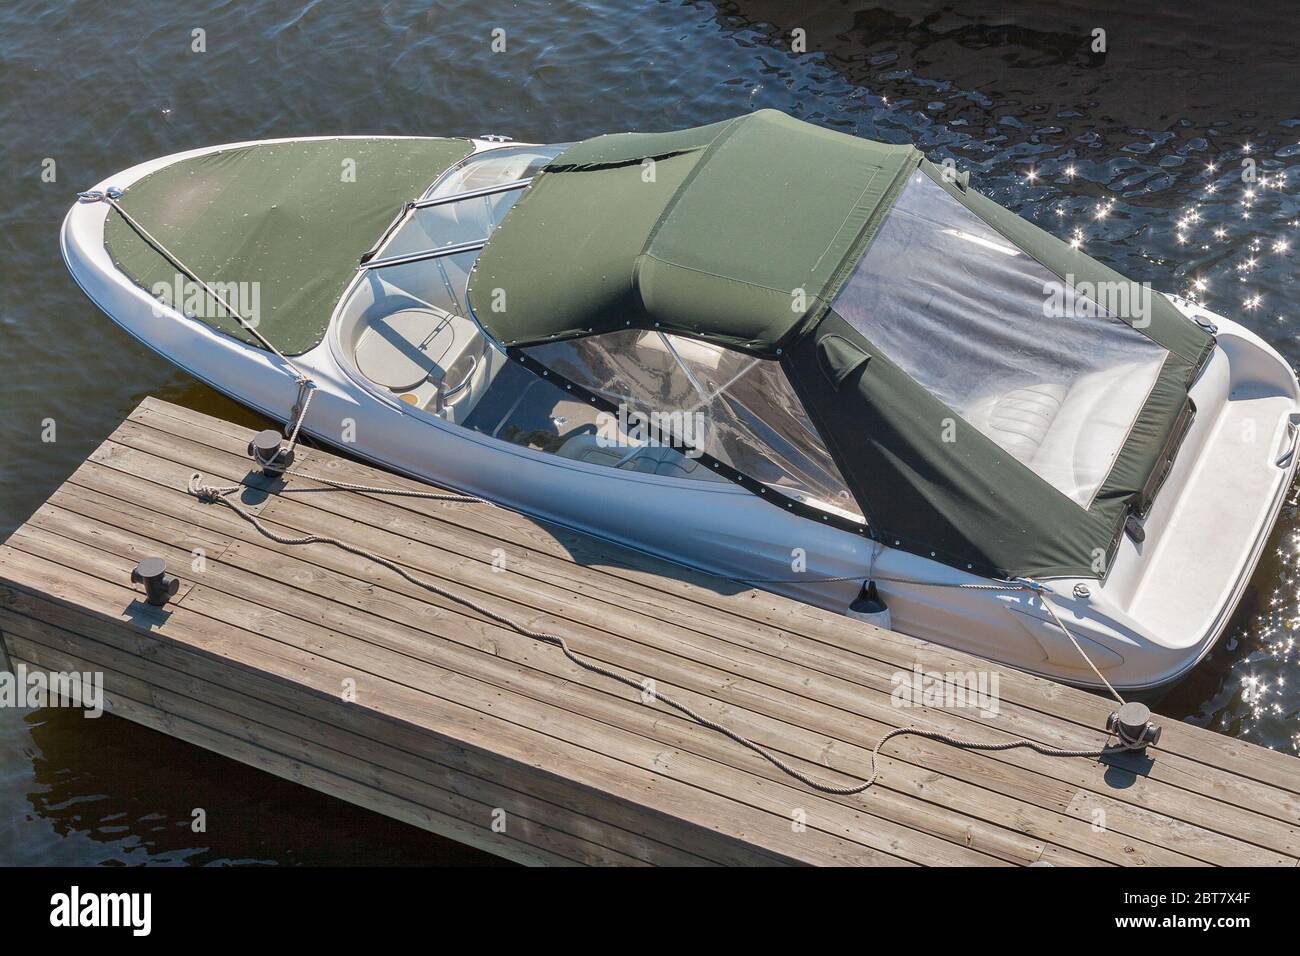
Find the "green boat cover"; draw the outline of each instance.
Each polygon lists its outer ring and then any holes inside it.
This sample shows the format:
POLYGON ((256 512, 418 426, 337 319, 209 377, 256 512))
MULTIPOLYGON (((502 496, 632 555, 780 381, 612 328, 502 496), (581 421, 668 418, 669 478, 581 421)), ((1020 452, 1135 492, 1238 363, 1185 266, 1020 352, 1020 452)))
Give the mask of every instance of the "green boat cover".
MULTIPOLYGON (((306 352, 321 341, 334 308, 356 270, 358 261, 390 223, 401 205, 419 196, 441 173, 471 153, 471 144, 465 139, 388 137, 299 140, 243 146, 184 159, 161 168, 129 186, 120 200, 123 208, 191 270, 257 323, 258 331, 286 355, 306 352)), ((110 212, 105 229, 105 246, 118 268, 140 286, 217 329, 251 344, 258 344, 224 309, 186 279, 121 217, 110 212)))
POLYGON ((1213 348, 1213 339, 1160 295, 1127 297, 1077 321, 1042 326, 1049 280, 1072 292, 1132 282, 944 174, 911 147, 879 144, 806 124, 771 110, 672 133, 607 135, 573 145, 545 167, 488 241, 469 284, 470 307, 485 331, 522 358, 530 347, 630 328, 674 333, 779 361, 868 521, 866 527, 830 522, 947 564, 989 575, 1104 577, 1130 514, 1144 514, 1191 419, 1190 384, 1213 348), (1015 386, 985 397, 987 380, 1015 386), (1060 383, 1038 373, 1059 368, 1060 383))
POLYGON ((637 325, 695 336, 756 354, 772 355, 779 342, 827 304, 821 294, 834 286, 853 246, 884 211, 886 198, 918 155, 912 147, 882 145, 820 129, 771 110, 676 133, 606 135, 574 145, 555 159, 513 209, 480 258, 468 295, 478 318, 488 333, 507 345, 559 340, 637 325))

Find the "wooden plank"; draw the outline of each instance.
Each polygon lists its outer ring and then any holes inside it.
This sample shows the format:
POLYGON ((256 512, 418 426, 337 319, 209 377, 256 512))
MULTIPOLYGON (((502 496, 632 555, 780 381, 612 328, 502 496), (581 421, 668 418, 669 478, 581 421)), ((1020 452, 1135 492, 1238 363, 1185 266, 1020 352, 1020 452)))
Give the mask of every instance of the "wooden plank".
MULTIPOLYGON (((173 619, 187 611, 197 595, 212 601, 204 631, 212 634, 224 621, 237 620, 256 628, 257 634, 289 648, 311 654, 315 666, 336 665, 345 679, 384 675, 411 688, 432 687, 439 697, 505 720, 522 731, 542 732, 589 752, 655 767, 664 778, 695 787, 697 804, 712 823, 722 824, 744 806, 786 829, 793 809, 811 805, 808 829, 789 839, 791 853, 815 851, 849 863, 865 852, 902 847, 917 859, 932 863, 994 862, 984 854, 878 818, 870 821, 859 809, 831 806, 814 794, 805 794, 786 782, 765 780, 701 758, 689 751, 665 745, 663 739, 592 721, 553 702, 557 697, 590 700, 593 695, 577 680, 549 680, 525 673, 490 655, 481 655, 500 678, 495 690, 487 691, 482 673, 465 674, 465 656, 435 642, 421 659, 405 656, 385 647, 342 636, 342 628, 314 625, 275 609, 233 604, 205 583, 195 586, 186 604, 174 612, 173 619)), ((81 547, 72 547, 63 554, 65 576, 93 566, 81 547)), ((637 702, 621 702, 624 709, 653 725, 656 717, 637 702)), ((31 528, 12 540, 25 550, 34 549, 31 528)), ((356 616, 347 622, 332 621, 349 629, 367 626, 356 616)), ((135 561, 120 561, 119 579, 135 561)), ((44 557, 57 557, 52 545, 44 557)))
MULTIPOLYGON (((640 706, 632 706, 630 715, 619 712, 629 708, 617 695, 586 695, 576 690, 573 670, 544 647, 534 648, 543 670, 571 683, 569 709, 648 737, 653 732, 660 741, 665 740, 668 729, 663 716, 657 716, 640 706)), ((937 826, 947 835, 965 834, 963 839, 992 853, 991 847, 1010 841, 1014 848, 1005 850, 1016 862, 1030 862, 1042 853, 1042 846, 1013 832, 997 833, 975 821, 953 822, 949 815, 936 819, 930 808, 894 806, 890 818, 901 822, 907 820, 924 829, 937 826)), ((717 735, 669 714, 667 719, 681 725, 673 728, 671 743, 689 752, 729 766, 742 767, 742 760, 732 760, 734 746, 717 735)), ((492 639, 497 642, 497 653, 486 658, 490 662, 486 670, 463 657, 423 653, 460 673, 478 679, 493 680, 493 668, 497 658, 511 659, 512 641, 503 635, 492 639)), ((378 630, 367 633, 368 623, 350 616, 347 630, 356 637, 366 634, 370 640, 382 641, 386 634, 408 630, 396 620, 383 622, 378 630)), ((496 686, 509 690, 529 688, 530 682, 525 674, 508 674, 496 677, 496 686)), ((755 757, 746 762, 745 769, 768 777, 780 785, 787 782, 755 757)), ((407 648, 419 658, 424 641, 417 636, 407 648)), ((554 689, 555 684, 546 684, 535 698, 539 704, 547 703, 546 687, 554 689)), ((220 601, 206 612, 220 616, 224 601, 220 601)), ((694 705, 707 708, 708 700, 691 700, 694 705)), ((204 610, 192 600, 185 605, 191 609, 204 610)), ((330 627, 342 627, 343 620, 333 620, 330 627)), ((822 799, 813 797, 812 803, 819 807, 822 799)), ((207 599, 208 593, 201 591, 200 602, 207 599)), ((809 815, 815 818, 818 812, 810 808, 809 815)), ((443 639, 456 641, 453 635, 443 639)), ((299 613, 306 609, 299 603, 299 613)))
MULTIPOLYGON (((299 718, 314 724, 336 726, 362 740, 367 750, 383 745, 433 764, 445 765, 450 772, 485 781, 499 780, 509 775, 509 767, 467 748, 441 748, 435 739, 359 707, 339 709, 336 701, 296 696, 281 684, 250 672, 240 672, 149 638, 139 643, 141 667, 156 663, 185 678, 228 690, 246 691, 253 699, 264 702, 285 720, 299 718)), ((47 643, 57 643, 57 633, 72 634, 77 646, 99 645, 107 649, 120 649, 120 645, 104 641, 87 641, 83 635, 7 610, 0 610, 0 622, 19 634, 34 633, 47 643)), ((683 864, 709 859, 705 854, 712 851, 722 863, 740 862, 709 841, 710 834, 690 832, 690 839, 697 852, 678 858, 683 864)), ((573 797, 573 787, 550 785, 547 778, 540 776, 530 781, 529 794, 554 803, 573 797)), ((593 821, 599 828, 625 831, 642 820, 615 817, 593 821)), ((19 610, 33 610, 38 614, 76 627, 79 623, 47 606, 31 608, 19 604, 19 610)), ((538 763, 548 762, 554 755, 538 752, 538 763)), ((97 652, 89 648, 86 652, 95 657, 97 652)))
MULTIPOLYGON (((1093 852, 1100 858, 1116 858, 1133 863, 1163 859, 1170 863, 1191 863, 1191 859, 1108 830, 1096 835, 1092 825, 1033 807, 1002 795, 948 781, 935 782, 932 769, 911 767, 887 757, 882 765, 885 774, 881 789, 894 788, 932 802, 941 800, 947 809, 979 814, 985 821, 1047 835, 1062 827, 1075 833, 1075 842, 1081 846, 1097 845, 1093 852)), ((372 599, 360 594, 357 582, 315 580, 304 566, 288 571, 287 578, 301 582, 319 598, 328 598, 331 593, 349 593, 349 601, 365 604, 372 599)), ((836 742, 796 727, 782 728, 797 744, 810 737, 809 742, 798 751, 787 751, 788 757, 812 759, 819 753, 824 753, 836 742)), ((1011 859, 1032 861, 1042 853, 1042 843, 1012 851, 1011 859)), ((712 735, 687 724, 687 732, 703 738, 703 743, 719 743, 712 735)), ((129 523, 124 511, 130 503, 122 502, 112 507, 116 521, 129 523)), ((986 847, 978 829, 965 829, 966 838, 977 846, 986 847)), ((870 756, 860 748, 855 758, 864 773, 870 756)), ((380 608, 401 600, 392 594, 378 598, 380 608)), ((970 760, 969 755, 940 749, 941 756, 970 760)), ((772 777, 779 773, 760 763, 756 769, 772 777)), ((419 613, 419 604, 409 606, 407 620, 419 613)), ((1059 797, 1061 805, 1068 804, 1072 790, 1059 797)), ((765 729, 745 724, 741 728, 750 733, 765 729)), ((238 542, 226 551, 229 559, 239 547, 238 542)), ((728 760, 725 747, 714 759, 728 760)), ((52 505, 63 501, 58 493, 50 499, 52 505)), ((690 701, 704 707, 708 701, 690 701)), ((852 798, 840 798, 841 802, 851 802, 852 798)), ((801 706, 815 702, 801 701, 801 706)))
MULTIPOLYGON (((565 660, 554 650, 447 596, 432 595, 359 557, 324 546, 298 548, 271 542, 223 507, 200 504, 183 489, 194 469, 223 484, 246 478, 248 430, 148 399, 0 550, 0 629, 27 659, 104 671, 120 713, 243 761, 523 862, 597 865, 778 863, 1152 865, 1296 865, 1300 857, 1300 761, 1192 727, 1168 724, 1155 760, 1108 756, 1104 766, 1021 751, 970 752, 911 737, 891 742, 876 786, 856 797, 816 793, 734 742, 565 660), (124 582, 131 566, 148 553, 164 556, 186 583, 180 599, 160 612, 124 582), (481 821, 501 805, 519 823, 508 848, 481 821), (339 695, 346 680, 356 689, 355 703, 339 695), (196 550, 206 558, 202 572, 189 568, 196 550)), ((1092 695, 717 579, 485 504, 446 504, 333 491, 296 476, 287 491, 257 503, 260 517, 283 533, 325 532, 389 556, 445 589, 530 627, 564 634, 577 651, 629 676, 653 676, 657 688, 772 749, 788 762, 828 782, 850 782, 869 773, 870 746, 881 733, 905 723, 978 739, 1028 738, 1057 746, 1095 746, 1109 704, 1092 695), (1002 681, 999 714, 892 705, 893 674, 917 666, 929 671, 997 669, 1002 681), (509 574, 493 574, 493 558, 504 551, 509 574)), ((347 480, 400 488, 417 484, 305 447, 296 467, 347 480)))
MULTIPOLYGON (((281 682, 288 688, 312 687, 315 699, 347 717, 354 708, 339 708, 338 688, 345 677, 356 679, 356 697, 371 712, 427 738, 428 745, 452 761, 463 751, 469 752, 470 766, 479 767, 476 758, 489 757, 477 772, 519 778, 526 790, 535 775, 559 774, 574 805, 597 799, 603 785, 611 785, 632 801, 644 792, 654 792, 680 829, 681 845, 709 844, 709 832, 689 823, 700 804, 699 794, 685 795, 655 773, 631 769, 536 734, 523 735, 510 725, 393 682, 334 666, 310 654, 290 653, 268 641, 245 644, 240 650, 250 650, 249 663, 227 655, 235 651, 228 637, 238 629, 219 627, 177 608, 167 620, 168 641, 149 633, 126 633, 134 652, 189 670, 194 664, 175 648, 183 647, 212 661, 213 666, 242 670, 236 679, 281 682), (495 754, 506 755, 504 761, 490 759, 495 754)), ((87 629, 100 615, 74 610, 64 614, 50 600, 11 590, 6 600, 13 609, 78 630, 87 629)), ((756 852, 769 862, 797 860, 764 847, 751 847, 745 833, 718 843, 721 848, 734 847, 728 855, 716 850, 726 863, 754 862, 756 852)), ((74 609, 97 605, 97 600, 80 581, 70 578, 59 585, 60 599, 74 609)), ((0 565, 8 575, 26 555, 0 547, 0 565)), ((34 570, 48 578, 57 570, 47 563, 30 558, 34 570)), ((101 634, 121 640, 120 629, 103 622, 101 634)), ((120 595, 109 600, 124 605, 120 595)))
POLYGON ((521 848, 496 847, 495 853, 517 859, 536 850, 547 858, 539 862, 562 862, 590 865, 636 865, 643 862, 626 853, 613 850, 537 818, 539 807, 524 794, 514 794, 499 804, 485 800, 481 781, 471 793, 410 778, 409 774, 374 764, 367 754, 360 755, 337 750, 314 732, 307 736, 286 732, 259 719, 265 713, 255 702, 228 694, 238 706, 233 710, 220 706, 215 699, 180 694, 143 677, 139 661, 124 660, 131 668, 130 674, 106 666, 102 660, 64 653, 52 647, 49 632, 40 632, 37 640, 15 637, 16 654, 44 669, 91 670, 104 674, 106 693, 118 692, 169 716, 233 739, 243 740, 268 753, 291 760, 301 776, 319 772, 334 779, 381 792, 396 801, 406 802, 416 815, 432 814, 442 826, 428 828, 464 843, 470 831, 486 830, 469 842, 484 849, 488 843, 523 843, 521 848), (493 812, 504 810, 505 833, 492 831, 493 812))
MULTIPOLYGON (((238 716, 347 756, 336 772, 345 777, 358 768, 363 777, 373 777, 381 769, 430 785, 412 801, 426 803, 425 794, 448 790, 462 798, 474 799, 481 808, 468 823, 489 826, 493 809, 504 808, 511 818, 517 817, 545 827, 556 834, 592 843, 578 851, 584 862, 618 863, 647 862, 659 865, 702 865, 708 860, 602 821, 598 826, 566 807, 532 794, 511 790, 489 776, 473 776, 423 756, 406 752, 379 738, 365 736, 236 690, 81 637, 60 628, 0 611, 27 659, 47 659, 59 653, 68 661, 77 660, 81 669, 98 670, 112 677, 107 686, 131 693, 122 683, 129 677, 138 678, 149 689, 149 702, 163 705, 166 712, 212 724, 190 713, 191 701, 238 716)), ((315 751, 297 756, 306 763, 316 759, 315 751)))
MULTIPOLYGON (((1200 771, 1200 765, 1179 766, 1182 759, 1174 755, 1167 775, 1162 762, 1161 770, 1154 773, 1157 779, 1171 779, 1180 786, 1191 779, 1193 788, 1222 799, 1230 799, 1285 821, 1300 818, 1300 803, 1294 795, 1268 787, 1261 787, 1239 777, 1219 771, 1200 771)), ((1059 721, 1051 722, 1038 712, 1004 704, 1004 720, 1015 721, 1014 732, 1055 745, 1086 747, 1097 735, 1074 734, 1063 741, 1059 721)), ((818 654, 824 657, 813 662, 833 683, 840 682, 839 674, 861 675, 858 681, 888 693, 887 673, 878 674, 873 680, 871 671, 863 668, 863 661, 847 652, 823 648, 818 654)), ((791 662, 809 656, 800 645, 785 639, 755 637, 751 632, 749 646, 784 654, 791 662)), ((221 508, 214 520, 227 532, 249 540, 266 541, 244 523, 221 508)), ((455 556, 439 554, 434 563, 415 561, 421 550, 431 550, 426 543, 400 545, 386 542, 393 551, 405 546, 404 560, 425 568, 453 563, 455 556)), ((342 534, 347 529, 342 525, 318 519, 313 521, 304 519, 281 529, 287 532, 310 529, 342 534)), ((80 473, 72 480, 108 488, 120 495, 130 493, 112 487, 113 481, 130 476, 111 476, 101 482, 103 474, 97 467, 86 473, 80 473)), ((311 559, 323 566, 337 567, 329 554, 317 551, 311 559)), ((948 732, 969 734, 981 728, 973 724, 966 727, 944 726, 948 732)), ((177 497, 155 494, 151 496, 154 508, 166 508, 168 499, 177 497)), ((416 595, 423 593, 398 581, 387 586, 416 595)), ((580 599, 576 594, 558 599, 559 606, 572 606, 580 599)), ((534 588, 528 595, 530 601, 540 608, 542 599, 534 588)), ((636 627, 618 627, 615 633, 636 636, 636 627)), ((1111 761, 1122 769, 1131 769, 1129 757, 1111 761)), ((470 587, 473 583, 466 583, 451 567, 451 576, 470 587)), ((585 601, 597 604, 598 613, 604 614, 609 610, 598 602, 585 601)), ((180 507, 188 507, 188 499, 181 495, 180 507)), ((612 619, 619 620, 616 606, 610 613, 612 619)), ((728 667, 735 660, 733 652, 727 659, 728 667)), ((508 587, 510 582, 504 580, 497 588, 508 587)), ((672 625, 663 625, 662 630, 670 630, 672 625)), ((483 577, 480 564, 479 578, 483 577)))
MULTIPOLYGON (((521 842, 484 839, 479 828, 397 799, 377 787, 370 787, 300 763, 239 738, 177 717, 125 694, 110 690, 106 687, 105 709, 108 713, 128 719, 230 758, 343 800, 492 853, 529 865, 574 865, 573 861, 521 842)), ((37 660, 18 658, 31 669, 47 666, 37 660)), ((69 658, 65 663, 75 667, 76 661, 69 658)))
MULTIPOLYGON (((730 595, 717 594, 717 580, 661 561, 538 522, 529 522, 525 534, 518 533, 519 518, 499 509, 444 505, 412 499, 385 499, 373 503, 386 509, 386 528, 402 528, 392 513, 403 511, 449 523, 467 521, 479 529, 497 527, 503 530, 480 553, 487 553, 497 545, 546 549, 549 553, 577 558, 566 562, 575 576, 597 571, 635 581, 641 596, 661 600, 664 592, 680 591, 696 604, 683 620, 698 619, 700 606, 735 610, 737 603, 730 595)), ((908 669, 915 663, 937 671, 969 669, 973 658, 933 645, 923 645, 891 632, 867 631, 850 621, 766 593, 744 589, 744 617, 751 626, 759 621, 793 629, 806 636, 824 638, 841 647, 902 649, 905 660, 893 660, 908 669)), ((1293 757, 1213 734, 1190 733, 1188 725, 1168 724, 1161 746, 1169 752, 1183 753, 1215 772, 1223 767, 1248 779, 1267 781, 1294 793, 1300 777, 1293 757)), ((146 402, 131 416, 131 421, 161 420, 169 438, 173 435, 224 453, 237 463, 234 471, 220 470, 226 479, 236 479, 247 472, 242 453, 247 434, 235 426, 162 403, 146 402)), ((1063 717, 1092 731, 1101 724, 1112 705, 1096 696, 1039 678, 1004 670, 1004 694, 1013 694, 1022 686, 1032 690, 1026 702, 1057 720, 1063 717)), ((388 473, 304 448, 298 465, 344 480, 408 487, 428 487, 388 473)), ((349 498, 350 509, 365 509, 365 502, 349 498)), ((121 429, 117 435, 129 443, 130 429, 121 429)), ((187 445, 185 454, 194 457, 198 449, 187 445)), ((217 469, 219 460, 205 459, 217 469)))
MULTIPOLYGON (((941 758, 948 758, 953 753, 940 747, 936 744, 932 746, 935 747, 937 754, 935 754, 941 758)), ((867 753, 863 750, 859 750, 858 756, 859 766, 862 766, 865 770, 867 759, 867 753)), ((1151 831, 1153 814, 1144 814, 1144 830, 1151 831)), ((762 728, 756 728, 748 724, 742 723, 741 727, 743 731, 752 733, 762 728)), ((1256 857, 1246 857, 1250 860, 1257 862, 1266 861, 1275 861, 1275 857, 1265 857, 1263 861, 1256 857)), ((717 760, 727 760, 727 753, 722 753, 711 754, 717 760)), ((1231 856, 1225 858, 1228 861, 1238 861, 1242 860, 1242 857, 1229 855, 1231 856)), ((303 574, 291 575, 295 578, 303 579, 305 575, 303 574)), ((789 732, 797 736, 801 733, 797 729, 789 732)), ((802 704, 806 706, 812 703, 808 701, 803 701, 802 704)), ((976 842, 975 845, 979 845, 979 847, 983 847, 983 842, 976 842)), ((1119 839, 1117 835, 1110 835, 1114 839, 1119 839)), ((1096 808, 1089 808, 1089 817, 1091 817, 1091 810, 1096 808)), ((322 597, 325 593, 329 593, 327 588, 326 592, 322 592, 322 597)), ((696 705, 700 701, 691 701, 696 705)), ((1070 803, 1066 800, 1062 800, 1062 803, 1070 803)), ((822 741, 818 741, 818 745, 822 745, 822 741)), ((1091 831, 1091 825, 1087 828, 1091 831)), ((57 497, 51 501, 56 501, 57 497)), ((767 730, 771 730, 771 728, 767 728, 767 730)), ((680 741, 676 741, 676 743, 680 743, 680 741)), ((951 805, 949 809, 953 809, 951 805)), ((733 714, 734 719, 736 714, 733 714)))
MULTIPOLYGON (((758 826, 769 833, 763 848, 767 853, 777 853, 770 845, 788 829, 788 822, 717 814, 707 793, 677 786, 676 781, 653 770, 609 760, 596 753, 522 728, 495 715, 487 715, 456 705, 444 697, 433 698, 407 685, 386 680, 351 667, 342 667, 325 657, 269 641, 251 642, 247 633, 224 623, 196 616, 178 607, 165 622, 172 640, 186 640, 195 650, 292 683, 311 682, 320 697, 337 703, 343 679, 355 679, 358 698, 371 708, 399 720, 407 717, 425 733, 445 733, 448 746, 474 745, 483 751, 509 753, 534 770, 560 772, 567 780, 587 783, 594 795, 605 796, 607 786, 617 789, 634 801, 647 791, 681 820, 703 819, 745 843, 753 838, 750 828, 758 826), (231 655, 249 651, 251 665, 231 655)), ((789 842, 784 860, 800 860, 806 853, 814 858, 808 862, 833 862, 821 855, 822 841, 789 842)), ((60 596, 80 606, 97 605, 72 574, 59 582, 60 596)), ((37 561, 11 549, 0 549, 0 563, 10 575, 22 560, 37 561)), ((47 581, 58 570, 42 560, 32 568, 47 581)), ((109 598, 109 607, 127 603, 119 596, 109 598)), ((515 774, 522 766, 506 762, 515 774)))
MULTIPOLYGON (((1168 808, 1158 803, 1154 805, 1146 801, 1148 794, 1144 791, 1126 791, 1118 794, 1117 799, 1120 803, 1136 803, 1144 812, 1116 815, 1108 811, 1107 816, 1126 821, 1131 819, 1134 832, 1127 835, 1139 838, 1147 832, 1151 824, 1149 810, 1163 811, 1168 808)), ((998 759, 1004 759, 1010 762, 1032 765, 1035 761, 1049 761, 1058 775, 1064 774, 1063 782, 1076 786, 1087 787, 1087 779, 1082 770, 1075 770, 1060 761, 1054 761, 1021 752, 1014 752, 998 759)), ((1217 808, 1210 805, 1194 806, 1195 813, 1189 822, 1213 829, 1223 820, 1217 808)), ((1088 746, 1089 741, 1086 737, 1065 741, 1059 727, 1050 726, 1039 731, 1037 737, 1044 742, 1056 745, 1088 746)), ((1295 828, 1283 822, 1284 846, 1294 845, 1295 840, 1295 828)), ((1233 830, 1230 835, 1249 840, 1255 839, 1254 829, 1248 825, 1239 830, 1233 830)), ((1186 774, 1177 775, 1178 784, 1189 783, 1196 784, 1200 777, 1186 774)), ((1036 736, 1029 727, 1018 725, 1014 727, 1016 733, 1032 737, 1036 736)), ((330 500, 333 495, 307 495, 314 503, 330 500)), ((941 728, 948 732, 962 734, 964 729, 947 724, 941 728)), ((1080 804, 1069 800, 1063 800, 1060 805, 1066 809, 1080 804)), ((1229 821, 1232 825, 1241 822, 1252 825, 1253 819, 1248 817, 1240 822, 1234 818, 1229 821)), ((1108 805, 1115 802, 1109 794, 1102 801, 1108 805)), ((1130 758, 1121 758, 1115 763, 1131 763, 1130 758)), ((1230 859, 1216 858, 1214 862, 1230 862, 1230 859)), ((887 685, 887 677, 881 677, 878 682, 883 682, 887 685)), ((1182 819, 1185 815, 1171 814, 1177 819, 1182 819)), ((1097 808, 1090 805, 1089 815, 1097 808)), ((1269 842, 1272 838, 1265 835, 1264 842, 1269 842)), ((1285 799, 1293 800, 1293 796, 1287 795, 1285 799)), ((966 726, 965 731, 969 735, 970 728, 966 726)), ((967 661, 965 667, 970 668, 971 664, 967 661)), ((1286 811, 1284 807, 1280 812, 1285 815, 1286 811)), ((114 457, 119 457, 114 449, 114 457)), ((355 527, 355 521, 350 526, 355 527)), ((1064 736, 1069 737, 1068 731, 1064 736)))

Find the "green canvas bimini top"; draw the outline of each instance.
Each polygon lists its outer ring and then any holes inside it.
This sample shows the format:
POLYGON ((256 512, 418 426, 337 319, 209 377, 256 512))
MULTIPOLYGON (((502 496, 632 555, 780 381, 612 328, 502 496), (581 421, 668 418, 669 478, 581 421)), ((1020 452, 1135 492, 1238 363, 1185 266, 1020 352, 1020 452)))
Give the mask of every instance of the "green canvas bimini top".
POLYGON ((628 327, 656 328, 690 335, 756 354, 773 354, 779 343, 828 303, 824 297, 853 248, 869 233, 901 178, 921 158, 915 148, 875 143, 812 126, 775 111, 766 110, 708 126, 662 134, 619 134, 598 137, 571 147, 549 164, 495 233, 480 258, 468 291, 472 309, 487 332, 506 345, 534 344, 628 327))
MULTIPOLYGON (((400 206, 423 193, 441 173, 471 153, 471 144, 464 139, 370 137, 302 140, 244 146, 180 160, 146 176, 124 191, 120 204, 181 261, 246 314, 256 305, 259 331, 285 354, 300 354, 320 343, 334 308, 356 269, 358 260, 388 226, 400 206)), ((176 288, 178 271, 117 214, 110 212, 105 225, 105 247, 119 269, 147 291, 176 288)), ((171 303, 225 333, 251 344, 258 344, 224 309, 200 291, 187 306, 184 300, 171 303)))
MULTIPOLYGON (((569 147, 544 168, 490 237, 468 286, 469 305, 482 328, 522 362, 548 369, 535 347, 629 329, 659 330, 778 361, 867 522, 863 527, 820 512, 821 520, 956 567, 994 576, 1105 576, 1131 514, 1145 514, 1195 413, 1188 390, 1213 348, 1213 338, 1149 288, 1096 308, 1054 310, 1047 290, 1131 288, 1125 277, 968 188, 906 146, 883 145, 763 111, 706 126, 668 133, 607 135, 569 147)), ((755 475, 731 478, 778 504, 755 475)))

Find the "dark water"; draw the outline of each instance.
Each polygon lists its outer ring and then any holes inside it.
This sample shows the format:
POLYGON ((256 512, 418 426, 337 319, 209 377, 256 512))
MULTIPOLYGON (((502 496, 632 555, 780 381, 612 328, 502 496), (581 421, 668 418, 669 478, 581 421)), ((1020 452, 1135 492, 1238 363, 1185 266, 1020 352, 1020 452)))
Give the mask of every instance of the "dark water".
MULTIPOLYGON (((0 531, 14 529, 145 394, 250 423, 254 417, 182 375, 117 331, 76 289, 57 257, 57 226, 75 191, 145 158, 216 142, 325 133, 504 134, 540 142, 570 140, 610 130, 658 130, 708 122, 770 106, 820 124, 890 142, 914 141, 935 161, 952 156, 980 189, 1140 281, 1199 298, 1257 331, 1295 364, 1300 358, 1297 257, 1300 252, 1300 40, 1291 3, 1180 3, 1172 14, 1129 3, 1001 4, 995 16, 921 3, 542 3, 272 3, 38 3, 10 1, 0 10, 5 194, 0 210, 3 346, 0 350, 0 531), (1106 30, 1106 54, 1088 50, 1093 29, 1106 30), (507 52, 489 52, 493 29, 505 30, 507 52), (207 53, 190 52, 194 29, 206 30, 207 53), (39 440, 46 417, 57 422, 57 442, 39 440), (1241 163, 1253 158, 1260 179, 1244 184, 1241 163), (807 53, 790 50, 795 28, 805 30, 807 53), (55 162, 55 182, 41 178, 46 159, 55 162)), ((66 711, 0 712, 0 863, 370 863, 483 862, 474 853, 112 718, 88 721, 66 711), (209 811, 206 835, 188 829, 194 806, 209 811)), ((1164 713, 1277 749, 1300 753, 1296 634, 1300 624, 1300 519, 1290 506, 1223 642, 1196 673, 1159 705, 1164 713)))

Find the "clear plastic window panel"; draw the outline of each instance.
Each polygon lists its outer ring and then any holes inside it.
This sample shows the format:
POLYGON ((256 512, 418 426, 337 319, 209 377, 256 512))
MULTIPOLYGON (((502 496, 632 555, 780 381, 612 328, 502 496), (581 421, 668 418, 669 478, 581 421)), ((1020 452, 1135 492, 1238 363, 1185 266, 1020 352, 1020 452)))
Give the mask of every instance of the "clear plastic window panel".
POLYGON ((1103 307, 1151 293, 1131 285, 1089 298, 1069 294, 1059 279, 1029 255, 1016 248, 919 170, 909 181, 832 307, 876 348, 961 417, 1067 497, 1087 508, 1108 474, 1152 388, 1166 355, 1165 349, 1103 307))
MULTIPOLYGON (((384 259, 487 238, 522 194, 521 189, 508 192, 416 209, 391 239, 381 253, 384 259)), ((548 162, 566 147, 561 145, 500 148, 474 154, 444 176, 423 198, 435 198, 531 178, 548 162)))
POLYGON ((607 417, 597 437, 625 447, 628 458, 690 457, 666 445, 682 441, 774 489, 795 499, 857 521, 864 519, 822 440, 776 361, 764 360, 693 339, 651 331, 628 330, 529 348, 529 354, 562 376, 620 406, 620 415, 607 417))

